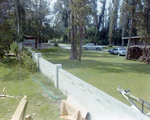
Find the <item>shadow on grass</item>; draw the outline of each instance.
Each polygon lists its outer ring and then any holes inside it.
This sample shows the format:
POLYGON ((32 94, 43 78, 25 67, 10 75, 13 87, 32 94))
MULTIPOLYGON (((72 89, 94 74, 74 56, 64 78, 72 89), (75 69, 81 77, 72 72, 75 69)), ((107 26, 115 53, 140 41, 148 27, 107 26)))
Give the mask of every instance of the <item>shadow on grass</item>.
POLYGON ((69 60, 70 52, 70 50, 67 50, 60 48, 56 50, 58 51, 57 52, 53 52, 45 53, 42 54, 46 60, 47 60, 54 64, 62 64, 63 68, 63 69, 67 70, 76 69, 86 69, 97 70, 101 72, 102 73, 127 73, 125 72, 135 73, 150 74, 150 65, 148 64, 142 63, 136 62, 138 61, 133 61, 125 60, 124 56, 110 55, 109 53, 105 52, 92 52, 86 51, 82 53, 82 62, 78 62, 77 60, 71 61, 73 60, 69 60))
POLYGON ((113 62, 109 61, 111 62, 106 62, 98 60, 87 60, 83 59, 82 62, 74 61, 63 59, 59 60, 47 60, 53 63, 54 64, 62 64, 63 68, 63 69, 67 70, 68 69, 77 69, 75 68, 82 69, 86 69, 88 68, 92 70, 97 70, 101 72, 102 73, 124 73, 128 72, 135 73, 150 74, 150 65, 145 64, 141 64, 137 62, 129 63, 121 63, 113 62))
POLYGON ((17 70, 13 69, 13 72, 9 67, 9 73, 3 76, 2 79, 2 80, 6 82, 11 81, 23 80, 27 78, 29 74, 24 70, 19 71, 21 70, 17 70))
POLYGON ((97 58, 101 57, 106 58, 115 58, 117 56, 111 55, 110 56, 108 52, 108 54, 104 54, 103 52, 83 52, 85 53, 81 56, 84 58, 84 57, 97 58))

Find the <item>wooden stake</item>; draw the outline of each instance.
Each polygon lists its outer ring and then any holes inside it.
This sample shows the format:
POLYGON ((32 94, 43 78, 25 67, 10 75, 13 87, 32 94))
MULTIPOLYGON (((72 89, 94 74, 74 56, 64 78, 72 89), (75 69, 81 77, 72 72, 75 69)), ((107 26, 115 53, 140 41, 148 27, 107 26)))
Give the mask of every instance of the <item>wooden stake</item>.
POLYGON ((5 87, 4 86, 2 93, 5 91, 5 87))

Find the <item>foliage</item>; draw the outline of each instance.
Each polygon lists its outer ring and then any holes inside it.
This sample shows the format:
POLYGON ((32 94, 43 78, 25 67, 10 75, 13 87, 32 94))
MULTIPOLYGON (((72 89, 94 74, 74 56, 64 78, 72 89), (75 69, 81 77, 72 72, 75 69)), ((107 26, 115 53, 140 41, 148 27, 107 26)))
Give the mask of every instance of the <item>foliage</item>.
POLYGON ((107 45, 110 47, 113 47, 113 45, 111 44, 107 45))
POLYGON ((16 62, 16 66, 18 63, 20 65, 31 72, 36 72, 37 70, 37 66, 35 62, 33 61, 32 56, 29 50, 28 49, 23 47, 19 53, 18 50, 18 45, 14 43, 12 43, 11 46, 11 51, 15 54, 16 54, 17 59, 15 60, 17 61, 13 61, 15 65, 16 62), (19 55, 19 60, 17 60, 18 58, 19 55))
POLYGON ((14 37, 13 36, 13 29, 10 28, 12 28, 11 25, 12 21, 4 21, 4 23, 2 24, 0 24, 0 59, 2 59, 3 58, 5 53, 9 53, 10 44, 12 43, 14 37))
POLYGON ((109 42, 110 44, 114 44, 113 38, 115 34, 115 33, 117 30, 117 21, 118 17, 119 3, 121 1, 117 0, 114 0, 113 3, 113 7, 109 9, 111 9, 110 21, 109 28, 109 42))
POLYGON ((13 42, 10 46, 11 51, 17 56, 19 55, 17 55, 18 53, 18 45, 13 42))
MULTIPOLYGON (((85 36, 86 32, 86 26, 88 23, 89 16, 92 15, 93 12, 91 7, 90 4, 91 4, 90 0, 81 0, 83 1, 77 0, 70 0, 70 4, 71 16, 71 28, 72 28, 71 30, 72 34, 71 38, 72 42, 72 45, 75 44, 77 43, 79 47, 79 57, 78 59, 80 63, 81 61, 82 45, 82 40, 85 36)), ((76 48, 76 44, 74 47, 72 46, 71 45, 71 49, 74 51, 71 52, 70 59, 76 59, 76 56, 73 56, 74 53, 77 53, 76 49, 73 49, 76 48)))
POLYGON ((37 66, 33 59, 32 59, 30 51, 26 48, 23 47, 20 53, 20 60, 19 61, 22 66, 31 72, 36 72, 37 70, 37 66))
POLYGON ((145 0, 143 1, 139 1, 142 3, 139 3, 139 7, 137 8, 138 10, 136 14, 137 17, 136 18, 137 26, 136 27, 138 30, 138 35, 142 36, 141 37, 141 41, 142 39, 145 43, 145 48, 146 46, 148 44, 146 43, 150 41, 149 36, 150 38, 150 26, 149 28, 150 24, 150 6, 149 8, 150 4, 146 1, 145 0))
POLYGON ((42 40, 43 42, 47 42, 48 39, 52 39, 55 38, 55 31, 53 27, 49 27, 51 26, 47 23, 45 23, 42 27, 42 35, 41 33, 42 40))

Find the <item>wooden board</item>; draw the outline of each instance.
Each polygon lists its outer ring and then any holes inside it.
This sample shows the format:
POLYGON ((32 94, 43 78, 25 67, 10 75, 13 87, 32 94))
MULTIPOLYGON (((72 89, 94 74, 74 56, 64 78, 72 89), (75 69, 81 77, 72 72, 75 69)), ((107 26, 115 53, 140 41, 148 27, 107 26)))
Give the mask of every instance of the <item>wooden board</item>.
POLYGON ((11 120, 23 120, 23 115, 25 107, 27 100, 27 95, 25 95, 20 102, 14 114, 15 115, 13 115, 11 120))

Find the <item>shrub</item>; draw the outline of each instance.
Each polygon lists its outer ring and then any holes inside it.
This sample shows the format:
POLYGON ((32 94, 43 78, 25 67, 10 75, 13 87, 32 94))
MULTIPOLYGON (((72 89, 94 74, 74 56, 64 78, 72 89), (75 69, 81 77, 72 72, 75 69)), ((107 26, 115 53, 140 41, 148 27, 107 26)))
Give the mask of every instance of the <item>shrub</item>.
POLYGON ((11 51, 17 56, 18 50, 18 45, 14 43, 13 42, 10 46, 11 51))
POLYGON ((56 41, 54 41, 54 46, 57 47, 58 47, 58 42, 56 41))
POLYGON ((11 47, 11 51, 15 54, 16 54, 17 58, 19 58, 19 60, 15 61, 18 63, 23 67, 28 70, 32 72, 38 71, 37 70, 37 65, 36 64, 31 57, 31 53, 30 52, 27 48, 23 47, 20 52, 19 55, 20 56, 17 56, 18 50, 18 45, 14 43, 13 43, 9 46, 11 47))
POLYGON ((33 59, 31 58, 31 54, 29 50, 28 49, 23 47, 20 54, 20 61, 21 65, 31 72, 33 72, 37 71, 37 66, 33 59))
POLYGON ((109 47, 113 47, 113 45, 111 44, 109 44, 109 47))

